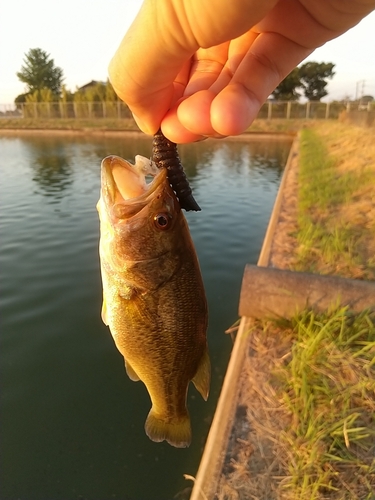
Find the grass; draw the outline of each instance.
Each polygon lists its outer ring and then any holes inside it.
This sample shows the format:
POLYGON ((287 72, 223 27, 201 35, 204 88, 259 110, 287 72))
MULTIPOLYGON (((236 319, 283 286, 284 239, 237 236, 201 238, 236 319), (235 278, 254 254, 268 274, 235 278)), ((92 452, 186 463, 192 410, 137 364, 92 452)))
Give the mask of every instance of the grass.
MULTIPOLYGON (((343 153, 330 154, 324 140, 316 130, 304 129, 301 134, 301 150, 299 180, 298 225, 296 236, 299 245, 294 269, 368 279, 375 279, 375 269, 373 261, 374 252, 373 243, 375 239, 375 221, 373 217, 359 225, 359 215, 369 218, 373 207, 372 196, 369 192, 375 184, 375 167, 370 164, 356 168, 344 169, 340 168, 343 153), (368 198, 367 208, 360 206, 368 198), (348 206, 352 205, 353 209, 348 211, 348 206)), ((351 164, 355 163, 355 155, 351 164)))
POLYGON ((310 129, 304 129, 301 134, 300 183, 300 205, 301 211, 311 210, 314 208, 323 210, 345 202, 349 200, 353 192, 360 186, 364 179, 363 172, 360 176, 353 172, 339 173, 335 167, 335 159, 329 154, 325 145, 314 130, 310 129))
POLYGON ((239 405, 245 417, 237 421, 232 433, 233 448, 231 458, 219 483, 217 495, 218 500, 251 499, 288 500, 374 500, 375 478, 375 313, 366 311, 354 316, 345 308, 337 308, 321 315, 308 310, 290 320, 260 321, 249 337, 249 353, 243 369, 247 388, 242 388, 239 405))
POLYGON ((323 315, 317 315, 310 311, 294 319, 289 326, 293 333, 293 344, 289 361, 274 374, 278 380, 278 395, 281 403, 289 415, 289 424, 281 434, 279 445, 287 458, 288 472, 280 487, 291 494, 291 498, 317 499, 327 492, 338 493, 331 498, 371 498, 375 488, 375 346, 375 315, 366 312, 354 317, 345 308, 323 315), (356 480, 353 486, 353 476, 356 480))

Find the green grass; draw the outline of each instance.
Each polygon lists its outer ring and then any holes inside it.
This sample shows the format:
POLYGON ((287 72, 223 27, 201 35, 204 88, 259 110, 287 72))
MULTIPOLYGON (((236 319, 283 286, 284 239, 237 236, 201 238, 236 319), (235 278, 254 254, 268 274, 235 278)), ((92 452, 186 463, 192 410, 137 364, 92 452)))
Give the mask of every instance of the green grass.
POLYGON ((338 174, 335 160, 330 156, 323 142, 313 130, 309 129, 304 129, 301 134, 300 185, 300 209, 311 211, 313 208, 322 210, 333 207, 339 204, 347 202, 351 197, 353 192, 360 187, 364 179, 363 176, 350 172, 343 174, 338 174))
POLYGON ((293 331, 293 345, 289 361, 275 373, 279 397, 289 415, 290 426, 281 432, 279 446, 289 469, 281 485, 286 494, 285 498, 315 500, 329 497, 337 499, 372 499, 375 486, 375 315, 367 312, 354 316, 344 308, 325 314, 304 313, 286 325, 293 331))
POLYGON ((333 267, 337 269, 339 263, 341 273, 346 274, 350 274, 350 270, 363 266, 362 260, 357 249, 357 230, 351 226, 340 221, 327 221, 315 222, 308 216, 302 214, 299 218, 300 229, 298 235, 299 248, 298 249, 298 263, 296 266, 296 270, 306 270, 319 272, 319 268, 322 268, 322 262, 325 264, 328 270, 333 267))
POLYGON ((341 274, 345 276, 356 276, 358 269, 365 268, 367 263, 362 261, 360 249, 362 235, 368 229, 360 227, 353 221, 343 219, 340 212, 340 208, 352 200, 359 189, 374 182, 373 173, 365 169, 361 169, 345 172, 338 172, 338 160, 329 155, 323 141, 314 130, 304 129, 301 133, 301 150, 299 180, 298 224, 299 228, 296 235, 299 245, 295 269, 316 272, 321 268, 323 272, 341 274))

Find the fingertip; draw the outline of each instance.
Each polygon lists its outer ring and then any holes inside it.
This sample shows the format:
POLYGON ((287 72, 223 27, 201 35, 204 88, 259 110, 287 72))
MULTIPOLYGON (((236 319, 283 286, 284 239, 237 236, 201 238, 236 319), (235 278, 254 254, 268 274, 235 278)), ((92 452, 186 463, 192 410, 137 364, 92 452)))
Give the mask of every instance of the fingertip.
POLYGON ((177 113, 177 106, 168 111, 161 123, 161 129, 164 135, 170 140, 178 144, 181 144, 195 142, 200 140, 204 137, 202 135, 194 133, 186 129, 181 123, 178 118, 177 113))
POLYGON ((155 123, 150 123, 144 119, 140 118, 133 113, 133 118, 137 125, 141 131, 148 135, 154 135, 160 127, 155 123))
POLYGON ((216 94, 209 90, 201 90, 184 99, 184 100, 180 102, 177 108, 177 117, 181 124, 189 131, 195 134, 198 134, 202 136, 209 136, 216 133, 211 124, 211 106, 216 94))
POLYGON ((260 104, 256 99, 251 97, 241 85, 230 85, 222 90, 214 99, 211 106, 211 122, 213 127, 218 133, 226 136, 231 135, 238 135, 244 132, 251 124, 256 117, 260 108, 260 104))

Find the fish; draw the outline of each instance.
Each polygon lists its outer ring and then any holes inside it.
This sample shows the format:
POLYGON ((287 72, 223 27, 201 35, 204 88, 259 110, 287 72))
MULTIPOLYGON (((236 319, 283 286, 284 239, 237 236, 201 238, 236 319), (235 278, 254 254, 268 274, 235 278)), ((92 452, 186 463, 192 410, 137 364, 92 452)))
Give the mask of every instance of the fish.
POLYGON ((152 405, 145 423, 145 432, 152 441, 161 442, 165 440, 174 447, 182 448, 190 446, 192 433, 190 418, 186 403, 189 385, 191 381, 204 399, 208 398, 211 372, 206 333, 208 324, 208 308, 199 263, 187 223, 178 200, 168 180, 166 168, 158 168, 152 160, 137 155, 133 164, 117 156, 109 156, 101 162, 101 194, 97 206, 100 222, 100 238, 99 249, 103 290, 102 320, 109 328, 117 348, 124 358, 126 371, 131 380, 143 382, 149 394, 152 405), (151 176, 151 182, 146 181, 151 176))
POLYGON ((158 168, 167 168, 167 177, 179 201, 180 207, 187 211, 200 211, 201 209, 194 197, 190 186, 179 157, 177 148, 177 144, 166 138, 160 129, 154 136, 153 143, 153 154, 152 159, 158 168))

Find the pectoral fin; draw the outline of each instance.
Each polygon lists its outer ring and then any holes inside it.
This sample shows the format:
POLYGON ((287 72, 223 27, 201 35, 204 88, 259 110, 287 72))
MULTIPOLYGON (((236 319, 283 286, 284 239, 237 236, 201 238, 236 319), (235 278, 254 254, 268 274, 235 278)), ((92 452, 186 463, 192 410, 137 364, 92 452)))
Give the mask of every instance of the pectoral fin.
POLYGON ((129 362, 125 360, 125 367, 127 374, 132 381, 139 381, 140 379, 136 372, 135 371, 129 363, 129 362))
POLYGON ((196 388, 202 396, 205 401, 207 400, 209 392, 210 385, 211 369, 209 356, 208 351, 207 346, 201 359, 196 373, 192 381, 196 388))

